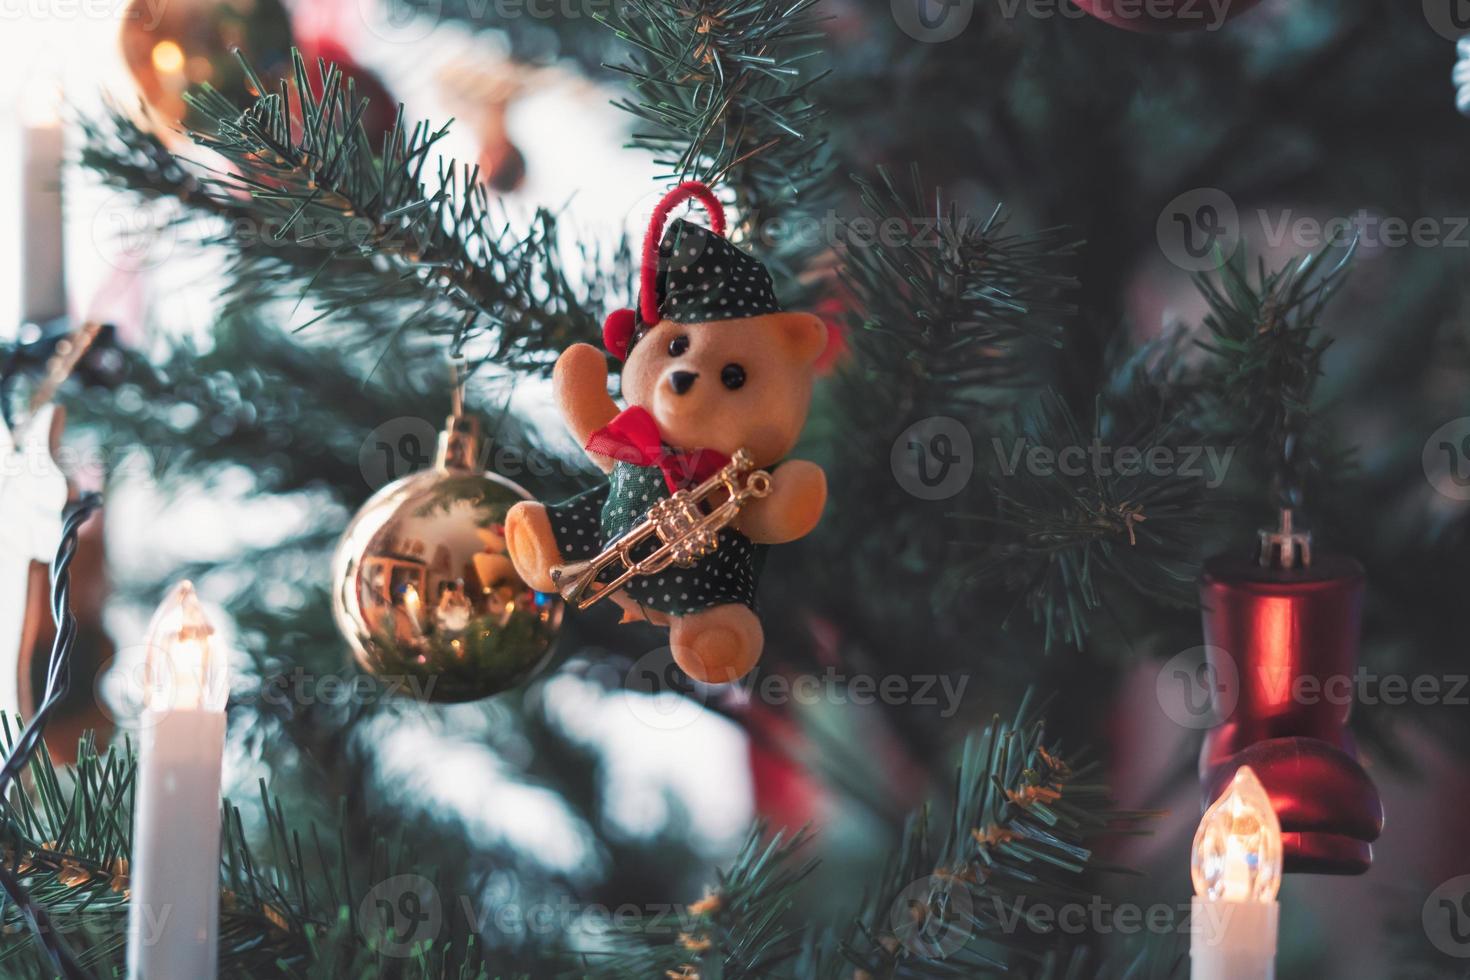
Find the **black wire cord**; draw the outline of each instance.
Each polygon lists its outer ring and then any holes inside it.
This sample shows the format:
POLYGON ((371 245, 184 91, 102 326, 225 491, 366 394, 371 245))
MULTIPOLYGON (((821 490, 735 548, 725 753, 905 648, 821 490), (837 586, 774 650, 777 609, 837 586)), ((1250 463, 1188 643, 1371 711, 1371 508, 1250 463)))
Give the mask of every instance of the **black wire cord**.
MULTIPOLYGON (((45 726, 50 716, 69 690, 71 681, 71 659, 79 628, 71 607, 70 565, 77 552, 80 528, 101 505, 101 495, 88 492, 64 511, 62 537, 50 569, 52 617, 56 625, 56 634, 50 654, 43 698, 30 723, 19 737, 0 771, 0 801, 7 801, 11 785, 30 763, 41 745, 45 726)), ((10 867, 0 861, 0 887, 23 916, 60 976, 70 980, 95 980, 81 964, 52 923, 45 907, 35 902, 10 867)))

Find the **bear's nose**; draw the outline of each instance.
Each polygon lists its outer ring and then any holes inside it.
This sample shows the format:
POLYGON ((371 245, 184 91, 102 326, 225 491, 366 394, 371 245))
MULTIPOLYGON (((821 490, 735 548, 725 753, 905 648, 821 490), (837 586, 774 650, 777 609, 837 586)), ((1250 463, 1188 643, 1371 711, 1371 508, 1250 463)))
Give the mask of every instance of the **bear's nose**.
POLYGON ((698 376, 697 372, 681 371, 675 371, 670 374, 670 385, 675 394, 683 395, 691 388, 698 376))

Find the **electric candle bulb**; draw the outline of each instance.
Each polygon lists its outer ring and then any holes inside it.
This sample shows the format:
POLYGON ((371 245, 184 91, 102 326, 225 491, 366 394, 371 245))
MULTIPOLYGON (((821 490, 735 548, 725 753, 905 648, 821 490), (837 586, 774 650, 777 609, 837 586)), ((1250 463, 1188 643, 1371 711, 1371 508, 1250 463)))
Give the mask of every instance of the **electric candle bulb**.
POLYGON ((1280 887, 1283 855, 1280 824, 1265 788, 1247 765, 1238 769, 1225 793, 1205 811, 1192 844, 1191 875, 1196 895, 1192 905, 1192 980, 1273 980, 1278 908, 1276 897, 1280 887))
POLYGON ((216 976, 219 881, 219 816, 227 691, 227 663, 191 584, 184 581, 158 609, 150 626, 145 663, 146 688, 137 773, 137 801, 134 817, 128 956, 129 980, 208 980, 216 976))
POLYGON ((40 324, 68 313, 65 267, 65 234, 63 190, 59 177, 66 158, 66 136, 61 118, 65 100, 58 78, 43 72, 25 83, 17 101, 19 132, 6 138, 19 141, 19 225, 18 243, 23 243, 19 284, 21 319, 40 324))
POLYGON ((1238 769, 1226 792, 1206 810, 1194 839, 1192 854, 1191 874, 1196 894, 1210 900, 1272 902, 1279 891, 1283 856, 1280 824, 1264 788, 1249 766, 1238 769))
POLYGON ((157 610, 150 625, 145 667, 147 707, 154 710, 185 709, 223 710, 227 695, 226 666, 210 640, 213 632, 190 582, 184 580, 157 610))

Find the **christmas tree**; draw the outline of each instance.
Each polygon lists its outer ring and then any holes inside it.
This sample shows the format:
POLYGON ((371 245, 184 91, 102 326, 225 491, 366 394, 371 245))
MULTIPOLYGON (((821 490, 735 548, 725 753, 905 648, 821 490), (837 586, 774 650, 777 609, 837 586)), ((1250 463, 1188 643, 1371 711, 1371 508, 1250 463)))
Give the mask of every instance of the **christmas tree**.
MULTIPOLYGON (((169 101, 149 91, 75 118, 77 171, 116 190, 170 250, 150 275, 202 261, 216 302, 190 332, 103 330, 69 363, 75 323, 17 337, 6 375, 10 428, 52 371, 73 441, 141 455, 65 522, 50 593, 73 692, 89 700, 102 630, 77 627, 68 570, 87 514, 148 487, 147 536, 181 534, 169 513, 204 507, 220 538, 181 565, 111 568, 114 606, 145 610, 191 579, 230 654, 216 932, 222 977, 1182 977, 1190 974, 1191 896, 1218 897, 1200 812, 1246 771, 1259 776, 1276 816, 1250 871, 1269 903, 1281 875, 1278 967, 1284 976, 1464 976, 1470 867, 1458 837, 1470 735, 1450 615, 1468 580, 1470 434, 1462 254, 1470 130, 1454 111, 1454 28, 1415 6, 1358 0, 1267 0, 1257 5, 910 2, 587 0, 553 9, 451 2, 367 15, 427 27, 354 52, 296 24, 295 50, 249 11, 253 33, 169 101), (669 215, 770 273, 772 316, 815 312, 827 329, 804 431, 790 452, 825 472, 826 506, 811 532, 769 551, 758 591, 763 648, 749 673, 699 677, 668 633, 605 602, 583 610, 510 564, 509 503, 562 500, 603 480, 556 412, 568 347, 608 343, 615 396, 624 356, 664 352, 677 259, 641 232, 665 192, 692 180, 719 198, 669 215), (577 121, 514 110, 540 86, 566 86, 621 113, 625 153, 657 174, 619 236, 589 232, 592 202, 529 195, 540 159, 513 144, 577 121), (459 125, 395 105, 368 56, 391 81, 438 75, 463 101, 481 151, 477 165, 445 153, 459 125), (413 532, 376 551, 350 544, 396 481, 424 478, 413 532), (491 58, 518 78, 512 97, 477 75, 491 58), (246 510, 268 516, 265 533, 226 526, 246 510), (465 649, 488 607, 501 617, 465 649)), ((118 732, 82 738, 38 697, 7 730, 4 975, 125 976, 155 732, 129 729, 127 650, 95 686, 118 732)), ((146 38, 148 78, 192 71, 190 39, 146 38)))

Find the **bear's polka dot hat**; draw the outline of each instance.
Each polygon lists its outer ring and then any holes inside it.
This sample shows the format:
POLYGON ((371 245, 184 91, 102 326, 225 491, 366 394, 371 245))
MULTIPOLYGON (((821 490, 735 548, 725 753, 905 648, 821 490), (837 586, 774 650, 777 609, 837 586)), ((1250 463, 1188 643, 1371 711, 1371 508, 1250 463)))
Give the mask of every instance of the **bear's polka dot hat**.
POLYGON ((663 319, 686 324, 736 319, 780 312, 770 274, 761 262, 734 246, 725 236, 724 210, 708 186, 699 181, 683 182, 666 195, 655 208, 643 243, 638 310, 620 309, 608 315, 603 328, 604 347, 622 361, 642 334, 663 319), (679 218, 665 225, 672 208, 691 198, 702 204, 711 219, 709 229, 679 218))

